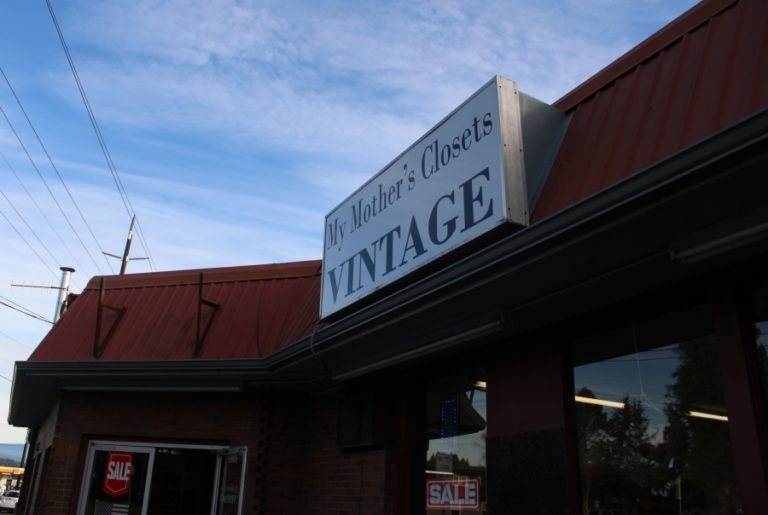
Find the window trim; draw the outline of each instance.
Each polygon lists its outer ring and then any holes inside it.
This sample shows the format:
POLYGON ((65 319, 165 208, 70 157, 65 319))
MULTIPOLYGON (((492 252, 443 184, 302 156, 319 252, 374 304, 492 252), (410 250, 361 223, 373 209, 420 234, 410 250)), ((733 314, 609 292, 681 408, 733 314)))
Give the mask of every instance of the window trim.
MULTIPOLYGON (((149 455, 144 500, 141 511, 141 515, 146 515, 151 492, 151 484, 154 466, 154 457, 158 448, 209 450, 216 453, 216 460, 213 491, 210 514, 215 515, 217 508, 218 490, 220 486, 219 473, 224 455, 228 452, 234 451, 241 448, 224 445, 204 445, 161 442, 148 442, 105 440, 90 440, 88 444, 82 478, 76 514, 85 515, 85 509, 89 493, 90 481, 96 451, 120 450, 129 452, 144 453, 149 455)), ((243 488, 240 489, 238 504, 238 513, 242 513, 243 497, 243 488)), ((243 455, 243 471, 246 471, 247 451, 243 455)), ((244 475, 241 479, 241 487, 244 486, 244 475)))

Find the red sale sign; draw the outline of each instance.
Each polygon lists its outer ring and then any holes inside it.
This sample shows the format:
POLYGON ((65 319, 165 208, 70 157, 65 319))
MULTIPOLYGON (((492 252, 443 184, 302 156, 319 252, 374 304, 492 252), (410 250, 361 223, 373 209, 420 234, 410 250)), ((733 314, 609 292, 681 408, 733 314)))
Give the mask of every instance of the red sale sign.
POLYGON ((123 496, 129 492, 131 475, 133 470, 133 453, 121 452, 109 452, 107 458, 102 489, 106 493, 113 497, 123 496))
POLYGON ((427 509, 455 510, 464 511, 478 511, 480 508, 480 491, 478 478, 461 478, 453 479, 427 480, 426 503, 427 509))

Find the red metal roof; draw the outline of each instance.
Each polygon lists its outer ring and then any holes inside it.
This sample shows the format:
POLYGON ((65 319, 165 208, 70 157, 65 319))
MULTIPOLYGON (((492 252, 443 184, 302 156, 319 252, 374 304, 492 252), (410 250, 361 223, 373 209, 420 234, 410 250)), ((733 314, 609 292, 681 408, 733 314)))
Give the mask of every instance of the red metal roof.
MULTIPOLYGON (((202 359, 237 359, 264 358, 310 334, 319 319, 320 260, 293 263, 125 275, 104 277, 105 289, 102 304, 98 346, 101 360, 132 361, 202 359), (196 355, 198 309, 200 296, 205 300, 201 308, 201 334, 209 326, 196 355), (199 296, 201 273, 203 286, 199 296), (218 304, 216 309, 208 302, 218 304)), ((94 349, 101 277, 95 277, 31 355, 30 361, 84 361, 94 359, 94 349)))
MULTIPOLYGON (((652 164, 768 106, 768 3, 764 0, 714 0, 702 2, 557 102, 555 106, 574 115, 532 218, 533 224, 645 169, 652 164)), ((318 321, 320 261, 106 277, 98 349, 102 360, 156 360, 264 358, 310 334, 318 321), (203 273, 203 299, 221 306, 215 310, 207 304, 202 305, 202 329, 211 326, 196 353, 199 273, 203 273)), ((78 361, 94 359, 100 278, 93 278, 87 288, 29 358, 33 361, 78 361)))
POLYGON ((768 3, 764 0, 713 0, 700 3, 557 102, 555 106, 564 111, 572 111, 573 118, 532 218, 535 223, 624 179, 706 137, 768 106, 768 3))

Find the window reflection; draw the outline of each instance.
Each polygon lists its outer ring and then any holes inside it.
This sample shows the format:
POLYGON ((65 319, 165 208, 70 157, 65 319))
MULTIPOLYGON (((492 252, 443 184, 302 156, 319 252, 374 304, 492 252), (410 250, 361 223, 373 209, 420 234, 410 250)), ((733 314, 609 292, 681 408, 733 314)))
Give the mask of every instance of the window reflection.
POLYGON ((426 422, 428 445, 426 460, 426 482, 427 514, 471 513, 485 513, 486 467, 486 383, 473 374, 451 376, 430 384, 427 393, 427 405, 426 422))
MULTIPOLYGON (((576 419, 581 481, 582 514, 600 514, 740 514, 731 454, 726 411, 714 337, 708 334, 678 339, 675 343, 664 342, 664 324, 635 328, 592 346, 600 348, 601 359, 575 367, 576 419)), ((590 347, 590 341, 579 343, 590 347)))
POLYGON ((763 320, 755 324, 755 332, 757 366, 760 374, 764 397, 768 401, 768 314, 765 314, 763 320))
POLYGON ((756 351, 754 355, 756 360, 756 366, 760 378, 765 404, 768 405, 768 286, 757 287, 754 293, 755 298, 754 337, 756 351))

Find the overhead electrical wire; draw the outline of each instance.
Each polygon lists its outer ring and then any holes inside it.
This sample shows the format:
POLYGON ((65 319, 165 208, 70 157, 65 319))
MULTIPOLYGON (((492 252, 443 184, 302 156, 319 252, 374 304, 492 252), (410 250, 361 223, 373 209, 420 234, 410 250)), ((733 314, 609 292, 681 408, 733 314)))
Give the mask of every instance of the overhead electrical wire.
POLYGON ((52 199, 70 228, 88 256, 100 274, 103 274, 100 266, 98 265, 74 226, 66 212, 58 201, 55 195, 31 155, 6 113, 4 109, 0 105, 0 112, 16 137, 25 154, 45 186, 52 199))
POLYGON ((0 304, 36 319, 48 323, 53 324, 53 322, 21 305, 17 303, 12 301, 6 297, 0 296, 0 304))
POLYGON ((84 270, 84 268, 80 263, 59 232, 54 226, 34 197, 26 186, 4 154, 0 150, 0 157, 6 164, 11 172, 19 183, 21 187, 35 206, 42 217, 56 236, 75 264, 80 270, 84 270))
POLYGON ((0 214, 22 240, 30 249, 46 268, 50 271, 55 279, 57 275, 50 266, 34 248, 29 242, 16 227, 3 211, 4 210, 0 209, 0 214))
POLYGON ((16 214, 23 223, 32 234, 47 253, 54 263, 59 264, 57 258, 53 254, 48 247, 40 238, 34 230, 15 206, 9 197, 5 193, 4 191, 0 189, 0 194, 6 201, 11 207, 16 214))
POLYGON ((2 331, 0 331, 0 335, 17 344, 28 349, 33 349, 34 347, 28 344, 23 343, 15 338, 2 331))
MULTIPOLYGON (((126 190, 120 178, 111 156, 92 109, 79 76, 69 49, 50 0, 46 0, 47 7, 72 73, 96 136, 105 159, 129 218, 135 217, 135 211, 132 206, 126 190)), ((137 217, 136 228, 143 249, 149 259, 150 267, 154 271, 154 262, 143 234, 143 231, 137 217)))
MULTIPOLYGON (((0 193, 26 227, 51 258, 55 264, 60 265, 59 261, 53 254, 46 244, 40 238, 37 233, 30 225, 8 196, 0 188, 0 193)), ((81 289, 81 285, 74 279, 70 280, 76 288, 81 289)))
POLYGON ((107 258, 101 245, 79 206, 65 182, 37 131, 9 80, 1 65, 0 72, 7 85, 37 140, 39 144, 60 181, 70 200, 74 206, 86 228, 107 262, 108 267, 114 273, 111 262, 107 258))

